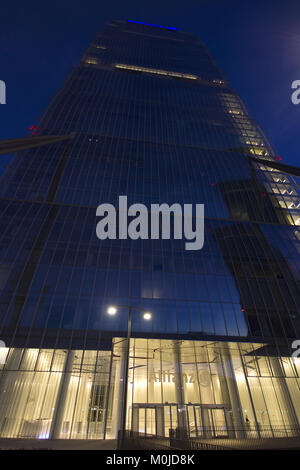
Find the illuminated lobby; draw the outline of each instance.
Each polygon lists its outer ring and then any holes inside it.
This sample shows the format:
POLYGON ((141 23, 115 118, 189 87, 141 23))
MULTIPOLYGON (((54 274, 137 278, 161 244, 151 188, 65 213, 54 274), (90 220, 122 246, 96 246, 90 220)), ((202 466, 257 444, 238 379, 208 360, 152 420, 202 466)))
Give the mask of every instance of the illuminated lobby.
MULTIPOLYGON (((171 430, 179 429, 187 438, 236 438, 283 437, 296 435, 300 408, 298 389, 300 359, 268 357, 263 345, 247 343, 223 343, 215 341, 180 341, 133 338, 130 342, 126 429, 145 434, 169 437, 171 430)), ((1 401, 0 426, 2 437, 81 439, 113 439, 117 437, 122 410, 124 358, 126 354, 127 340, 122 338, 114 338, 113 354, 106 351, 67 351, 61 350, 13 349, 5 359, 6 350, 0 351, 11 371, 7 371, 1 380, 6 392, 1 401), (19 366, 19 372, 12 370, 19 366)))

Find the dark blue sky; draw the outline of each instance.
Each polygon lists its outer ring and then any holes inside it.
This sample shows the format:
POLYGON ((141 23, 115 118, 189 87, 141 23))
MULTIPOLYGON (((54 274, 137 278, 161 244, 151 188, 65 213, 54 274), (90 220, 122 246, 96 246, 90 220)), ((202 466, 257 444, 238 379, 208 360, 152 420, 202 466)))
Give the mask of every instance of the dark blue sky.
POLYGON ((291 104, 291 84, 293 80, 300 80, 300 0, 151 0, 110 0, 106 1, 94 0, 26 0, 10 0, 1 5, 0 18, 0 79, 5 81, 7 86, 7 105, 0 105, 0 139, 24 136, 31 125, 37 124, 38 118, 86 47, 105 22, 111 19, 136 20, 171 26, 198 34, 205 43, 227 76, 231 84, 244 100, 254 118, 259 122, 276 150, 276 154, 281 156, 285 163, 300 165, 298 138, 300 134, 300 105, 291 104))

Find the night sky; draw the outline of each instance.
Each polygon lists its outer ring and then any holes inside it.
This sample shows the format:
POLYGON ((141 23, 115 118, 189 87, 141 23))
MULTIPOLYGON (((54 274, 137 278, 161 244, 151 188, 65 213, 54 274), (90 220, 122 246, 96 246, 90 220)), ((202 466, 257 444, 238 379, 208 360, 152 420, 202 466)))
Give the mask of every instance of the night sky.
POLYGON ((2 3, 0 9, 0 79, 7 83, 7 105, 0 105, 0 139, 26 136, 29 126, 37 124, 39 117, 87 46, 104 24, 112 19, 141 21, 174 27, 198 34, 227 76, 232 86, 243 99, 252 115, 262 127, 275 149, 276 155, 280 155, 284 162, 300 166, 299 148, 300 120, 300 105, 293 105, 291 101, 291 82, 300 79, 300 0, 156 0, 107 0, 51 0, 10 0, 2 3))

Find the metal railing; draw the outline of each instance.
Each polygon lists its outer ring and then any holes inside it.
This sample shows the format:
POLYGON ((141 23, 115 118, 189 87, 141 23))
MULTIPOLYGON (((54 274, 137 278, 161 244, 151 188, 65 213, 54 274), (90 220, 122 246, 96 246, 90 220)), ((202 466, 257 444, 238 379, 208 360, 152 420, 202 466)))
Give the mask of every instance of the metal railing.
POLYGON ((170 439, 166 438, 166 437, 141 433, 130 431, 124 431, 120 430, 118 434, 117 447, 120 450, 150 449, 155 450, 170 450, 170 439))
POLYGON ((118 445, 118 449, 138 449, 169 450, 173 449, 184 450, 245 450, 268 449, 300 449, 300 427, 287 427, 289 428, 260 426, 260 429, 226 429, 227 435, 218 435, 218 433, 225 432, 224 427, 219 428, 205 428, 205 436, 189 437, 186 433, 179 435, 171 432, 169 437, 155 435, 131 431, 119 432, 118 445))
POLYGON ((174 449, 181 450, 230 450, 231 446, 225 446, 218 443, 213 444, 213 443, 197 441, 192 439, 179 439, 141 433, 130 431, 120 431, 118 437, 118 443, 117 448, 120 450, 146 449, 159 450, 170 450, 174 449))

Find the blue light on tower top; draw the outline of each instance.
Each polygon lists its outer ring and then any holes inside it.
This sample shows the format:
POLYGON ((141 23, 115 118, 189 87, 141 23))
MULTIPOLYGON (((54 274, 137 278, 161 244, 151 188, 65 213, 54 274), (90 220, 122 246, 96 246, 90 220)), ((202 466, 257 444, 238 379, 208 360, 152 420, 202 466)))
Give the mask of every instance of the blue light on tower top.
POLYGON ((129 20, 127 21, 131 23, 132 23, 145 25, 150 26, 156 27, 163 28, 167 29, 172 30, 178 31, 178 28, 171 27, 158 25, 153 24, 149 24, 144 22, 129 20))

